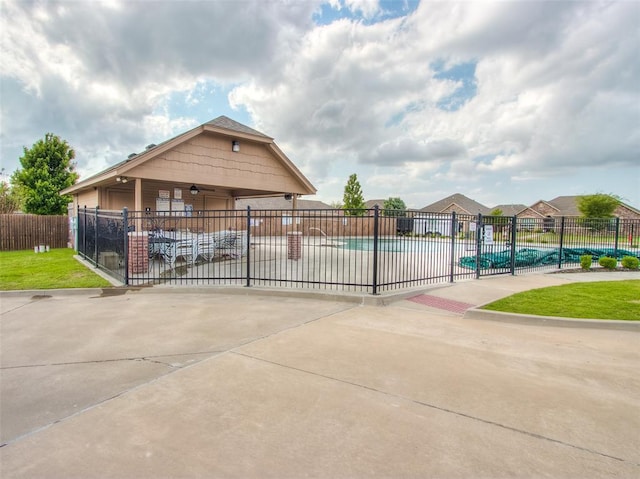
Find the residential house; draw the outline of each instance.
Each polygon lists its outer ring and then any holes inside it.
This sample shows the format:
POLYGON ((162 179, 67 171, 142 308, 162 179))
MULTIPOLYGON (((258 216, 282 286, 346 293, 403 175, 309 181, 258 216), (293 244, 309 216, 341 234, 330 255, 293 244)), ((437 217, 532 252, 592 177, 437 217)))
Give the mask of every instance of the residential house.
MULTIPOLYGON (((580 217, 581 214, 578 208, 578 202, 579 196, 559 196, 549 201, 541 200, 522 210, 517 215, 523 225, 528 222, 533 226, 543 220, 543 228, 549 230, 556 227, 557 218, 564 217, 580 217)), ((637 209, 623 202, 614 211, 613 215, 621 219, 640 219, 640 210, 637 209)))
POLYGON ((424 207, 419 210, 420 212, 429 213, 452 213, 468 215, 475 215, 480 214, 485 215, 489 215, 492 210, 478 202, 459 193, 454 194, 449 196, 424 207))
POLYGON ((497 210, 501 211, 501 216, 508 216, 510 217, 517 216, 519 213, 527 208, 527 206, 523 204, 503 204, 494 206, 491 210, 492 213, 497 210))

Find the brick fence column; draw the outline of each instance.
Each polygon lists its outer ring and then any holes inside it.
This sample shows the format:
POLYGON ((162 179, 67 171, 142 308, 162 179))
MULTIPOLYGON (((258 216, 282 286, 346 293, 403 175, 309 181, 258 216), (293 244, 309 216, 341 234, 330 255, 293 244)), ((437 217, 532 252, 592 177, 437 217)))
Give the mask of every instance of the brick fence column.
POLYGON ((297 260, 301 258, 302 254, 302 232, 288 232, 287 235, 287 259, 297 260))
POLYGON ((128 262, 129 273, 140 273, 148 271, 149 263, 149 258, 148 233, 142 233, 130 232, 129 237, 128 262))

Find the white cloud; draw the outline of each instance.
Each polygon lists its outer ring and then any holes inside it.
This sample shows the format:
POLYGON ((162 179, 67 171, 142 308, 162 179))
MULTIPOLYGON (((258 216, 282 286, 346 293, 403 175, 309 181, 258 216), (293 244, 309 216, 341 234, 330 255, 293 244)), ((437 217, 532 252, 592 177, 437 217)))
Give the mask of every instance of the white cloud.
POLYGON ((344 0, 345 5, 351 12, 356 13, 360 12, 366 19, 373 18, 380 11, 380 7, 377 0, 344 0))
POLYGON ((331 0, 331 4, 352 16, 320 25, 312 23, 322 1, 289 2, 250 0, 239 2, 3 2, 2 43, 2 162, 12 171, 15 152, 53 130, 77 148, 80 170, 93 171, 151 143, 160 141, 216 116, 222 90, 228 93, 229 108, 248 112, 253 126, 271 136, 319 189, 320 200, 339 200, 349 174, 357 172, 368 197, 406 196, 418 207, 457 191, 490 199, 503 195, 498 202, 521 202, 568 193, 567 177, 587 182, 582 188, 601 191, 602 171, 615 172, 621 179, 609 189, 640 206, 640 189, 630 173, 637 172, 640 147, 640 63, 637 58, 639 3, 633 2, 422 2, 413 13, 384 21, 381 3, 371 0, 331 0), (436 72, 465 64, 475 65, 474 91, 464 91, 464 80, 436 77, 436 72), (438 104, 452 95, 463 95, 459 110, 445 112, 438 104))

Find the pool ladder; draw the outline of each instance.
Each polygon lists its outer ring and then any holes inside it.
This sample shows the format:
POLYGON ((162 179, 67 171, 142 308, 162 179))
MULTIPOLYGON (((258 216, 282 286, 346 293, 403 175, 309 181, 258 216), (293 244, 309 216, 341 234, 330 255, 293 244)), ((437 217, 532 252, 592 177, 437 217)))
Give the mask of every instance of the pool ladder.
MULTIPOLYGON (((313 230, 315 230, 319 231, 324 238, 324 246, 335 247, 339 245, 332 239, 321 229, 317 227, 310 227, 308 231, 310 232, 313 230)), ((321 241, 320 245, 323 245, 321 241)))

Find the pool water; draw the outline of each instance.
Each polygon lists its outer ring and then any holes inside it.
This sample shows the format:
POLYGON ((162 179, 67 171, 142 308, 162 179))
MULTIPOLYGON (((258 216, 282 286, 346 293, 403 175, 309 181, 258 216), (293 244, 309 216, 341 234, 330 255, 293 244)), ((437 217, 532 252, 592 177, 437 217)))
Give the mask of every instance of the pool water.
MULTIPOLYGON (((378 239, 378 251, 391 252, 404 252, 427 251, 433 250, 436 244, 442 246, 441 242, 433 243, 435 242, 404 239, 378 239)), ((369 251, 373 251, 374 247, 374 243, 373 238, 347 238, 344 243, 344 248, 350 250, 369 251)))

